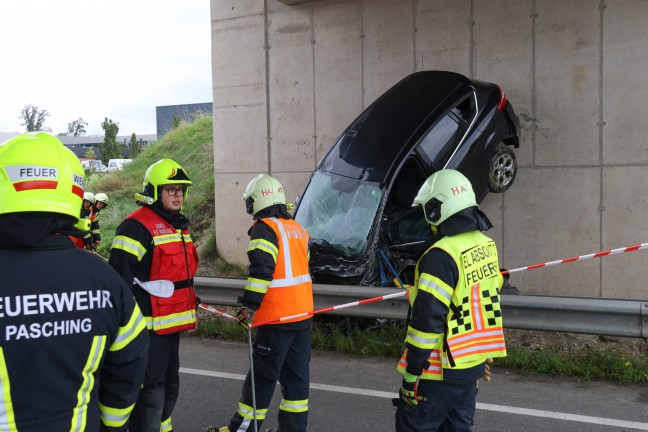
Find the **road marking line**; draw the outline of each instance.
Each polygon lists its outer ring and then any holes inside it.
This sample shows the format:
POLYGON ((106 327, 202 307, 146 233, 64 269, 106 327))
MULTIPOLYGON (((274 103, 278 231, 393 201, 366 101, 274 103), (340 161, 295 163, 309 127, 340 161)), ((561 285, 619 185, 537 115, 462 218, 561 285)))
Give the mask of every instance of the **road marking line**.
POLYGON ((477 403, 477 409, 507 413, 540 417, 563 420, 611 426, 623 428, 627 428, 648 431, 648 423, 644 423, 588 416, 557 412, 505 406, 480 403, 477 403))
MULTIPOLYGON (((648 423, 619 420, 604 418, 549 411, 481 403, 477 402, 477 409, 481 410, 548 418, 553 419, 604 425, 616 427, 648 431, 648 423)), ((399 397, 397 393, 355 388, 350 387, 311 383, 309 388, 313 389, 358 395, 371 396, 390 399, 399 397)), ((245 375, 227 373, 181 367, 179 372, 190 374, 230 379, 241 380, 245 380, 245 375)))
POLYGON ((225 373, 206 370, 188 368, 180 367, 179 371, 182 373, 194 374, 195 375, 209 376, 223 378, 239 380, 245 380, 245 375, 225 373))

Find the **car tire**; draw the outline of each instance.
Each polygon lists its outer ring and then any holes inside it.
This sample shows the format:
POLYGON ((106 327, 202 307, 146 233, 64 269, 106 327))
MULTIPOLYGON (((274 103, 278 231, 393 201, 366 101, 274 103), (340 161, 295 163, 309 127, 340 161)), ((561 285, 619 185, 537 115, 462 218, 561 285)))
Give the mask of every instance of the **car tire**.
POLYGON ((488 180, 489 189, 493 192, 498 193, 504 193, 513 183, 517 173, 517 160, 514 151, 502 143, 499 143, 489 161, 488 180))

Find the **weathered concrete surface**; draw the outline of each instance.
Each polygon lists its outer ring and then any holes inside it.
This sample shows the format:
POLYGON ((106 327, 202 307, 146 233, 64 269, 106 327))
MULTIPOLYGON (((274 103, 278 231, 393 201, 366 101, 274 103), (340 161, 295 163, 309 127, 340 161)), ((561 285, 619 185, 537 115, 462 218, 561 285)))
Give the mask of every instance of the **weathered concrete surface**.
MULTIPOLYGON (((648 137, 648 87, 643 83, 648 64, 648 2, 640 0, 595 1, 585 0, 456 0, 301 0, 211 0, 214 106, 217 241, 220 254, 229 261, 244 262, 249 221, 240 198, 248 181, 260 172, 270 172, 284 182, 289 201, 302 191, 315 165, 346 126, 379 95, 410 72, 442 68, 500 84, 520 116, 522 127, 521 146, 516 151, 520 167, 515 185, 505 195, 490 195, 481 205, 496 225, 490 234, 497 240, 504 267, 513 268, 648 241, 647 199, 648 137)), ((641 252, 529 271, 512 276, 512 283, 527 294, 645 298, 640 270, 648 264, 648 252, 641 252)))
POLYGON ((472 24, 471 15, 470 0, 459 0, 450 2, 442 0, 434 0, 425 2, 418 2, 415 17, 416 70, 426 70, 443 69, 450 70, 467 75, 471 75, 472 42, 471 31, 472 24))
POLYGON ((341 4, 324 5, 313 10, 314 30, 314 95, 317 105, 315 110, 316 152, 316 161, 319 161, 342 131, 341 125, 349 124, 363 109, 362 75, 362 9, 359 2, 346 2, 341 4))
POLYGON ((302 9, 269 15, 268 21, 269 61, 270 123, 270 170, 274 172, 281 171, 295 171, 306 172, 311 170, 315 161, 313 88, 312 33, 310 11, 302 9), (302 61, 307 58, 311 61, 302 61))

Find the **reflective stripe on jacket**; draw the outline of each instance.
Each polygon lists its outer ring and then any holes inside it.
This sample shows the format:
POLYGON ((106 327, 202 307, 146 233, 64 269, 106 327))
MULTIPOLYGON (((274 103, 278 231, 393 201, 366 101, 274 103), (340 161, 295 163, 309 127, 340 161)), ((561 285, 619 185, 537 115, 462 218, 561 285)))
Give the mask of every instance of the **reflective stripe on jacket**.
MULTIPOLYGON (((292 219, 279 219, 275 217, 260 219, 272 228, 278 238, 278 251, 276 257, 276 263, 273 278, 266 292, 260 307, 256 313, 253 322, 258 323, 306 312, 313 311, 312 281, 309 273, 308 258, 308 252, 309 236, 307 231, 292 219)), ((284 323, 302 321, 311 317, 307 316, 281 322, 284 323)))
POLYGON ((146 207, 141 207, 126 217, 138 220, 152 235, 154 248, 149 280, 169 280, 175 283, 175 289, 172 298, 162 298, 151 295, 152 317, 146 317, 148 328, 159 334, 168 334, 196 328, 196 299, 193 284, 193 279, 198 263, 198 254, 188 231, 176 229, 153 211, 146 207))
MULTIPOLYGON (((499 267, 497 250, 494 242, 478 230, 452 236, 444 237, 433 245, 426 253, 433 248, 439 248, 452 257, 458 269, 459 277, 456 287, 451 287, 432 275, 424 273, 419 274, 419 266, 417 262, 415 281, 409 292, 410 305, 414 304, 419 290, 423 290, 432 295, 449 309, 445 324, 445 334, 424 333, 408 327, 407 342, 416 347, 430 350, 429 367, 423 370, 421 379, 442 380, 443 368, 463 369, 472 367, 482 363, 487 358, 506 356, 499 293, 503 280, 499 267)), ((407 348, 396 368, 403 373, 407 367, 407 348)))

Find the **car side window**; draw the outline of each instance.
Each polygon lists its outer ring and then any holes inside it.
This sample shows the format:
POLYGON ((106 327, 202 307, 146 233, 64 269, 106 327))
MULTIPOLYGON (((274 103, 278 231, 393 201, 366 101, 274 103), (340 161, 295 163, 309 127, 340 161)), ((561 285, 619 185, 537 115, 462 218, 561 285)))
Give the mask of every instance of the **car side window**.
POLYGON ((452 153, 459 140, 459 124, 448 115, 444 115, 428 132, 421 140, 418 145, 419 151, 428 158, 430 163, 435 171, 442 168, 452 153))
POLYGON ((473 97, 469 96, 465 98, 450 111, 456 115, 459 118, 468 123, 473 119, 474 115, 474 111, 473 97))

